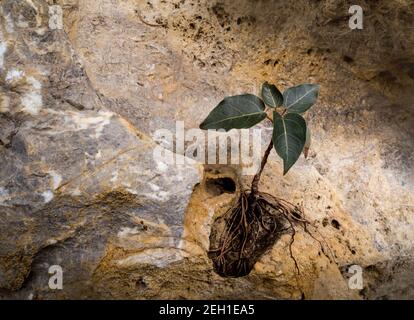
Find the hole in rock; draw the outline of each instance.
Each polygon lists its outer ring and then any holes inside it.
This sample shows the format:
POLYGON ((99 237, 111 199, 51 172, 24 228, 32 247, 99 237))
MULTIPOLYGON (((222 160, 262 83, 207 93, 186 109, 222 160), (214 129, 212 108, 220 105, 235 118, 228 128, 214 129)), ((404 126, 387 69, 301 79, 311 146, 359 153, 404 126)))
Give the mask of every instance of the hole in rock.
POLYGON ((343 55, 343 61, 347 63, 353 63, 354 61, 354 59, 350 57, 345 55, 344 57, 343 55))
POLYGON ((236 185, 233 179, 232 179, 228 177, 223 177, 225 178, 221 178, 207 179, 206 184, 206 189, 209 194, 216 196, 220 195, 224 193, 234 193, 236 190, 236 185))
POLYGON ((147 288, 147 285, 145 281, 142 277, 141 277, 137 279, 136 283, 136 287, 138 290, 142 290, 147 288))
POLYGON ((333 219, 331 222, 331 225, 335 228, 339 230, 340 228, 340 224, 337 220, 333 219))

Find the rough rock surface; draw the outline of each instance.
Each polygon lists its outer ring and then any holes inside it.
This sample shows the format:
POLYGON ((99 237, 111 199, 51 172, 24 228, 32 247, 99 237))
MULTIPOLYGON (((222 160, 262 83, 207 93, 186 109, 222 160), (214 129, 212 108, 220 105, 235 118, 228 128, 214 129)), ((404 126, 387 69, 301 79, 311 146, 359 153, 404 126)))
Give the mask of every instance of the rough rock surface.
MULTIPOLYGON (((344 1, 287 1, 103 0, 1 0, 0 10, 0 297, 29 299, 72 298, 122 298, 139 299, 162 298, 341 299, 414 298, 414 25, 412 0, 360 1, 365 13, 364 29, 352 31, 348 28, 348 4, 344 1), (246 187, 251 177, 242 175, 239 166, 204 166, 185 157, 167 143, 159 145, 152 138, 157 129, 175 130, 177 121, 183 121, 186 129, 195 128, 224 96, 243 92, 258 93, 261 82, 271 80, 282 88, 303 82, 318 82, 322 87, 319 104, 306 116, 312 127, 313 142, 309 158, 300 160, 287 176, 282 176, 280 160, 273 154, 263 176, 260 189, 303 206, 308 219, 313 222, 334 256, 333 262, 322 254, 319 243, 298 227, 292 251, 300 267, 299 276, 289 255, 290 235, 283 236, 259 261, 249 276, 236 279, 222 278, 215 274, 207 254, 211 222, 230 206, 240 188, 246 187), (364 268, 364 290, 348 289, 348 267, 355 264, 364 268), (50 29, 48 5, 57 4, 63 8, 64 30, 50 29), (64 273, 63 290, 50 290, 48 268, 52 265, 61 265, 64 273), (155 147, 177 157, 184 164, 172 165, 153 158, 155 147), (225 187, 224 177, 234 181, 235 189, 225 187)), ((269 135, 263 134, 263 146, 268 144, 269 135)))

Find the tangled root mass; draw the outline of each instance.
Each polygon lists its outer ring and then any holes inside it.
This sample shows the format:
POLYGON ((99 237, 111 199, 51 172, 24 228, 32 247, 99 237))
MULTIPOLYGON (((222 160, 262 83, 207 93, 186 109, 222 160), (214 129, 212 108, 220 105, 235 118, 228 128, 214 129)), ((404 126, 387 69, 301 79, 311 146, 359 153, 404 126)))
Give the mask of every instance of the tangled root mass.
MULTIPOLYGON (((276 198, 269 194, 260 192, 242 192, 235 204, 223 215, 219 217, 214 221, 210 238, 210 249, 208 253, 210 259, 212 260, 215 271, 220 275, 224 277, 239 277, 248 275, 259 258, 285 233, 291 233, 293 238, 294 231, 292 221, 303 221, 301 209, 285 201, 276 198)), ((296 259, 295 264, 297 268, 296 259)))

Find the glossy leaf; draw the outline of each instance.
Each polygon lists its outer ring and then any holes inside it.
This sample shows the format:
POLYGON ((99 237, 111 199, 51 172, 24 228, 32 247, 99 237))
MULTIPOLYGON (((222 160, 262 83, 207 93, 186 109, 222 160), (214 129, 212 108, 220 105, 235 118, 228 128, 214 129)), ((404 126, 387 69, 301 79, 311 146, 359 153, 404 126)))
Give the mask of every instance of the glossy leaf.
POLYGON ((278 112, 274 112, 273 115, 274 126, 273 135, 273 144, 278 155, 283 159, 284 171, 284 175, 288 172, 291 167, 295 164, 303 151, 306 139, 306 121, 301 115, 294 113, 289 113, 282 117, 278 112))
POLYGON ((236 96, 228 97, 221 101, 218 106, 214 108, 200 126, 200 129, 223 129, 227 131, 234 129, 250 128, 266 118, 265 106, 262 100, 256 96, 251 94, 245 94, 236 96))
POLYGON ((267 82, 265 82, 262 87, 262 97, 266 105, 273 108, 280 107, 283 103, 283 97, 282 93, 278 90, 276 86, 267 82))
POLYGON ((290 113, 303 113, 309 109, 316 101, 318 97, 319 93, 319 85, 307 84, 302 84, 297 86, 290 88, 285 91, 283 95, 284 99, 284 106, 288 111, 290 113))

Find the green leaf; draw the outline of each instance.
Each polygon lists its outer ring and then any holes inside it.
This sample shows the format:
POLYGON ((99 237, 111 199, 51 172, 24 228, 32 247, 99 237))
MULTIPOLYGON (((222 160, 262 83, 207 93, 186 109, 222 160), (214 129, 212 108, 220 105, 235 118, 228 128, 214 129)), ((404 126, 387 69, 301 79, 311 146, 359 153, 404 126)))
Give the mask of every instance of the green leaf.
POLYGON ((262 97, 266 105, 273 108, 280 107, 283 103, 283 97, 282 93, 278 90, 276 86, 267 82, 265 82, 262 87, 262 97))
POLYGON ((310 129, 307 125, 306 138, 306 139, 303 152, 306 160, 307 156, 308 158, 308 154, 311 144, 311 134, 310 129))
POLYGON ((316 101, 318 97, 319 93, 319 85, 307 84, 302 84, 288 89, 283 93, 284 99, 284 105, 286 109, 287 109, 289 113, 303 113, 309 109, 316 101))
POLYGON ((200 124, 200 129, 223 129, 227 131, 234 129, 250 128, 261 121, 266 118, 266 113, 264 112, 265 106, 262 100, 256 96, 251 94, 245 94, 236 96, 228 97, 221 101, 218 106, 214 108, 205 120, 200 124))
POLYGON ((294 113, 289 113, 282 117, 276 110, 273 114, 274 127, 273 134, 273 144, 278 155, 283 159, 284 169, 284 175, 288 172, 291 167, 295 164, 302 152, 305 144, 307 127, 305 119, 301 115, 294 113))

